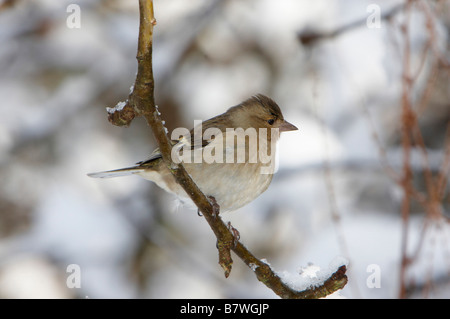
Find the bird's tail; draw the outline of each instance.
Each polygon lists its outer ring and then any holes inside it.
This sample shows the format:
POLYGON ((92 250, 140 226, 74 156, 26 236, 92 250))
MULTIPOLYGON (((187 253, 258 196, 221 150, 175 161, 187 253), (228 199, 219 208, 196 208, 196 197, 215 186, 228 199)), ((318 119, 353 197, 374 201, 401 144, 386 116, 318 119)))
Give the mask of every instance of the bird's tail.
POLYGON ((135 167, 131 167, 113 170, 107 171, 98 172, 90 173, 86 174, 90 177, 97 178, 109 178, 125 176, 131 175, 145 171, 143 170, 145 169, 139 166, 133 166, 135 167))

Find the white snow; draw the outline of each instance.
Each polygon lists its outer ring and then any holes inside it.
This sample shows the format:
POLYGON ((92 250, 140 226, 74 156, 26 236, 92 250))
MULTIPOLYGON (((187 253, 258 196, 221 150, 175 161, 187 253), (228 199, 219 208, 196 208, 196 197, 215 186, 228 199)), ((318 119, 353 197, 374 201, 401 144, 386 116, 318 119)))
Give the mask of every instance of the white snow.
POLYGON ((118 102, 115 107, 112 108, 108 107, 106 109, 108 113, 112 114, 117 111, 120 111, 126 106, 127 102, 128 101, 120 101, 122 102, 118 102))
POLYGON ((256 271, 256 270, 259 266, 258 265, 254 263, 250 263, 249 266, 252 271, 256 271))
POLYGON ((281 271, 276 273, 282 280, 285 283, 294 290, 298 291, 302 291, 308 288, 313 287, 317 287, 323 284, 331 275, 337 271, 339 267, 348 265, 348 260, 343 257, 339 256, 334 258, 327 268, 322 269, 318 266, 313 264, 309 264, 308 266, 300 268, 296 273, 294 273, 287 271, 281 271))

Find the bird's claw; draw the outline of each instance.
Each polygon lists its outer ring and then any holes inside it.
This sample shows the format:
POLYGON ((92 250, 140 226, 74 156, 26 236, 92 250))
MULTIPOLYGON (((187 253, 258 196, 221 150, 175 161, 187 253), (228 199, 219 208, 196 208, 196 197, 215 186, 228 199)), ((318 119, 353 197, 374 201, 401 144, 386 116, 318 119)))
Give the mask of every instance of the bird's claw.
POLYGON ((208 199, 212 207, 212 215, 214 218, 218 216, 220 212, 220 207, 216 200, 213 196, 207 196, 208 199))

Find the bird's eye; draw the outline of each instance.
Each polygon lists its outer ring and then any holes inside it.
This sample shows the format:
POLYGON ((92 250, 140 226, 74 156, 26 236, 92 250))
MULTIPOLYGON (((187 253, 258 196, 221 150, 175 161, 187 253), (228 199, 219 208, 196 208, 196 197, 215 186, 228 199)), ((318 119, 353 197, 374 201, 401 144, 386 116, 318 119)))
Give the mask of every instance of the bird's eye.
POLYGON ((269 125, 273 125, 275 121, 274 119, 270 119, 267 121, 269 125))

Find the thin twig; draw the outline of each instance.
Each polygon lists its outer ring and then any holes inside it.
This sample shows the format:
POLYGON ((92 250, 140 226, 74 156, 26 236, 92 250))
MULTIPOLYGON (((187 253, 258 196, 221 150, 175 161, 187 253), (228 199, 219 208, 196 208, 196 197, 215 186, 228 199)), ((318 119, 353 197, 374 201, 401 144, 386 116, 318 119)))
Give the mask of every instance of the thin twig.
POLYGON ((404 299, 406 291, 406 286, 405 282, 406 278, 406 270, 409 263, 409 259, 407 253, 408 234, 409 226, 410 202, 410 196, 412 187, 411 183, 412 179, 412 173, 410 165, 411 141, 409 130, 413 117, 410 98, 412 83, 410 76, 410 55, 409 24, 411 12, 411 1, 408 1, 406 5, 406 16, 404 24, 401 26, 404 42, 402 94, 402 126, 401 130, 403 155, 403 174, 402 178, 403 196, 401 207, 402 225, 401 254, 400 279, 400 286, 399 297, 404 299))
MULTIPOLYGON (((354 21, 347 24, 339 27, 332 31, 319 32, 312 30, 305 30, 301 32, 297 35, 298 40, 305 46, 309 46, 313 45, 322 40, 327 40, 336 38, 341 35, 345 33, 366 25, 368 19, 364 18, 359 20, 354 21)), ((381 15, 380 20, 388 20, 404 9, 405 5, 403 3, 394 7, 388 12, 381 15)))

